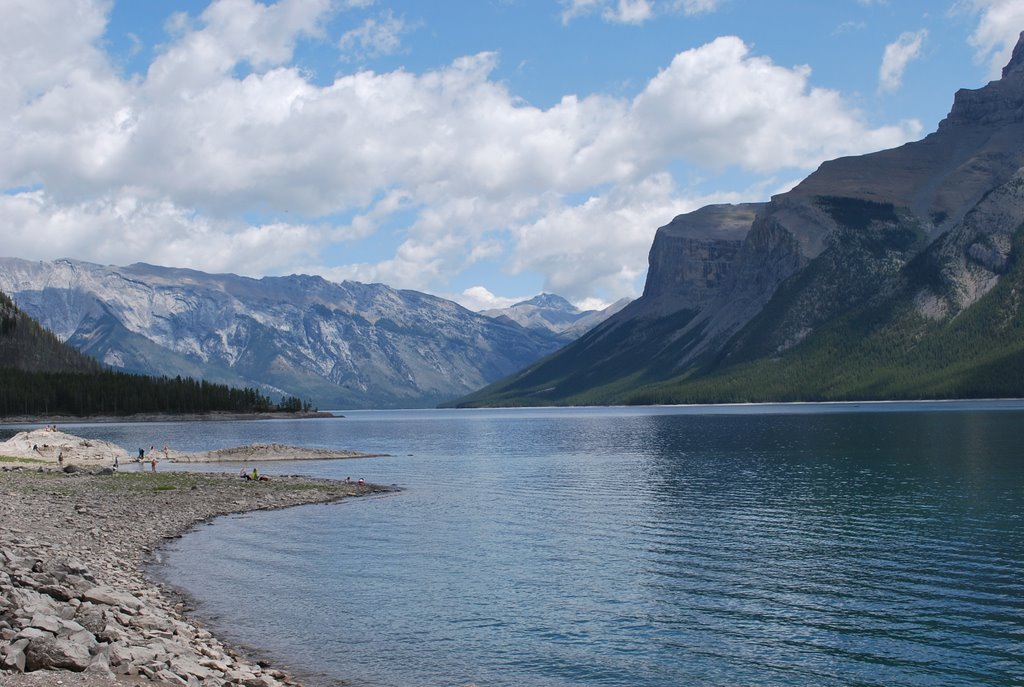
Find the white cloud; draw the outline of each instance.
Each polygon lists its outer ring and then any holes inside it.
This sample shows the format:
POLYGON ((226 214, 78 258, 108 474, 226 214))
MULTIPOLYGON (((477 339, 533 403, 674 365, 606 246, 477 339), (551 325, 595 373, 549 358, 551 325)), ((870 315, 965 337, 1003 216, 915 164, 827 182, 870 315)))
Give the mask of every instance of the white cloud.
POLYGON ((313 227, 278 223, 255 226, 237 222, 211 220, 167 201, 143 202, 130 195, 107 196, 72 204, 58 203, 44 191, 30 191, 0 195, 0 213, 5 255, 34 259, 69 257, 105 264, 126 264, 138 261, 210 271, 221 271, 229 264, 233 272, 253 276, 261 276, 275 271, 283 264, 311 258, 323 242, 321 231, 313 227))
POLYGON ((676 55, 670 66, 660 72, 631 105, 631 124, 639 139, 635 145, 651 167, 662 164, 669 158, 681 157, 700 164, 719 168, 736 165, 762 173, 786 167, 808 168, 825 159, 895 146, 920 134, 920 124, 912 122, 870 130, 859 113, 851 108, 836 91, 809 86, 810 67, 783 68, 766 58, 749 56, 749 47, 737 37, 721 37, 708 44, 676 55))
POLYGON ((1024 0, 961 0, 954 7, 954 11, 967 12, 980 15, 977 28, 969 38, 969 43, 975 50, 975 56, 978 63, 988 62, 990 78, 995 79, 999 77, 1002 67, 1008 63, 1015 45, 1024 26, 1024 0))
POLYGON ((504 297, 495 295, 484 286, 475 286, 466 289, 452 298, 468 309, 477 312, 487 310, 507 308, 530 299, 533 296, 504 297))
POLYGON ((715 11, 722 0, 560 0, 563 7, 562 18, 563 23, 568 23, 578 17, 594 14, 599 14, 606 22, 639 25, 659 15, 674 14, 697 15, 715 11))
POLYGON ((567 23, 579 16, 584 16, 599 10, 603 7, 607 7, 607 0, 560 0, 563 7, 562 18, 563 23, 567 23))
POLYGON ((916 32, 903 32, 896 41, 886 46, 879 74, 879 89, 884 92, 894 92, 902 86, 903 75, 909 63, 920 57, 923 44, 928 35, 927 29, 922 29, 916 32))
POLYGON ((681 10, 687 15, 694 15, 714 12, 722 0, 677 0, 672 4, 673 10, 681 10))
POLYGON ((610 6, 606 8, 603 15, 606 20, 617 23, 640 24, 652 17, 653 9, 649 0, 619 0, 614 6, 610 6))
MULTIPOLYGON (((493 76, 498 57, 490 52, 463 57, 433 71, 341 74, 326 86, 315 83, 291 60, 298 39, 318 35, 337 6, 328 0, 283 0, 270 6, 254 0, 216 0, 197 18, 175 18, 176 32, 142 77, 121 78, 101 49, 109 2, 93 5, 81 0, 30 3, 0 26, 0 189, 39 187, 39 191, 2 195, 4 251, 32 257, 79 257, 104 262, 149 262, 247 274, 305 271, 433 291, 446 290, 452 275, 512 248, 508 269, 541 272, 547 289, 575 299, 635 294, 654 229, 681 211, 697 207, 664 170, 671 164, 794 175, 829 158, 897 145, 919 135, 916 123, 874 128, 835 91, 811 87, 809 67, 786 68, 752 54, 743 40, 726 37, 678 54, 633 100, 605 95, 567 96, 546 109, 526 104, 493 76), (398 235, 394 255, 377 262, 330 266, 317 257, 346 242, 368 238, 385 225, 398 235), (242 221, 252 213, 269 219, 242 221)), ((714 3, 690 2, 681 11, 709 10, 714 3)))
POLYGON ((381 14, 379 19, 369 18, 359 27, 344 33, 339 41, 338 46, 347 59, 363 60, 376 58, 397 53, 401 46, 401 35, 409 30, 403 17, 396 17, 391 10, 386 10, 381 14))

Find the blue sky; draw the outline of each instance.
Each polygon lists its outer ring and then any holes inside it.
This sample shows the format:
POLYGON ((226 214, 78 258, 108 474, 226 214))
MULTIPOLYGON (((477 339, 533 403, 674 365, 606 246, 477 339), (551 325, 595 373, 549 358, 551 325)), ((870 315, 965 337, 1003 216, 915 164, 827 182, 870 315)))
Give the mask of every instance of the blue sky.
POLYGON ((978 88, 997 76, 1024 25, 1024 0, 486 0, 430 3, 381 0, 132 0, 0 0, 0 235, 8 255, 33 259, 76 258, 106 264, 142 262, 254 276, 307 273, 421 290, 454 299, 474 309, 504 305, 549 290, 588 308, 641 292, 653 232, 676 215, 713 202, 761 201, 792 186, 826 159, 896 146, 935 130, 959 88, 978 88))

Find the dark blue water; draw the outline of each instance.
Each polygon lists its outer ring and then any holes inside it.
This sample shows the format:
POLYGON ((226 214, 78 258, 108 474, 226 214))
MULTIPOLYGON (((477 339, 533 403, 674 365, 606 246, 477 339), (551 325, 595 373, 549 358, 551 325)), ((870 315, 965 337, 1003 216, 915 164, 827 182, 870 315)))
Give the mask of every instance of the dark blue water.
POLYGON ((1024 406, 1016 404, 895 405, 887 406, 779 406, 766 408, 367 412, 324 421, 89 426, 68 431, 113 437, 132 451, 138 443, 202 449, 264 441, 388 452, 391 458, 267 465, 267 471, 358 478, 405 487, 401 494, 227 518, 195 531, 166 550, 166 576, 200 600, 199 614, 233 641, 260 646, 299 673, 323 673, 312 684, 344 679, 356 685, 573 685, 1024 685, 1024 406))

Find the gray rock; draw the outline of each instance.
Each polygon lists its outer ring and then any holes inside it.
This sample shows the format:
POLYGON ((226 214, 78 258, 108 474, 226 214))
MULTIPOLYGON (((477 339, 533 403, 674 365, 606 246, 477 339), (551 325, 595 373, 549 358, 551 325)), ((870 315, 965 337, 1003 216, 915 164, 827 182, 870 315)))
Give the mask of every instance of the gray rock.
POLYGON ((57 617, 40 613, 34 614, 30 623, 30 627, 37 628, 56 635, 61 629, 61 620, 57 617))
POLYGON ((190 674, 198 677, 204 679, 213 675, 213 671, 207 667, 203 666, 195 659, 185 656, 175 656, 169 662, 170 669, 178 675, 186 679, 190 674))
POLYGON ((104 650, 96 653, 93 657, 86 671, 92 673, 96 673, 107 676, 112 677, 114 674, 110 666, 108 653, 104 650))
POLYGON ((154 675, 157 680, 173 685, 181 685, 188 687, 189 683, 187 679, 184 679, 170 670, 165 669, 163 670, 155 671, 154 675))
POLYGON ((82 594, 82 599, 95 603, 118 607, 125 610, 136 611, 140 610, 143 606, 142 602, 134 596, 124 592, 120 592, 108 586, 98 586, 88 590, 82 594))
POLYGON ((38 628, 27 627, 23 629, 15 636, 15 640, 26 639, 31 640, 42 637, 53 636, 52 634, 38 628))
POLYGON ((57 584, 47 584, 39 587, 39 591, 48 595, 60 601, 69 601, 77 595, 76 593, 64 587, 57 584))
POLYGON ((86 629, 96 635, 100 634, 106 628, 107 622, 102 611, 91 605, 79 610, 76 616, 77 621, 86 629))
POLYGON ((3 648, 4 659, 2 663, 3 667, 9 670, 15 670, 19 672, 24 672, 26 663, 25 654, 25 650, 31 641, 28 638, 15 641, 3 648))
POLYGON ((80 672, 88 668, 92 660, 88 648, 75 642, 50 636, 43 636, 31 640, 25 652, 27 672, 45 669, 61 669, 80 672))

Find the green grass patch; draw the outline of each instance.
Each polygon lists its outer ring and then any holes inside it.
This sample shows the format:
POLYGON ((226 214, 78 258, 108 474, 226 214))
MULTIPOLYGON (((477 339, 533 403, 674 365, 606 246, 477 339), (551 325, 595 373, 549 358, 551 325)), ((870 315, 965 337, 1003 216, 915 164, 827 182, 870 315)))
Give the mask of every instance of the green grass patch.
POLYGON ((24 457, 0 456, 0 463, 20 463, 43 464, 48 462, 44 460, 24 457))

